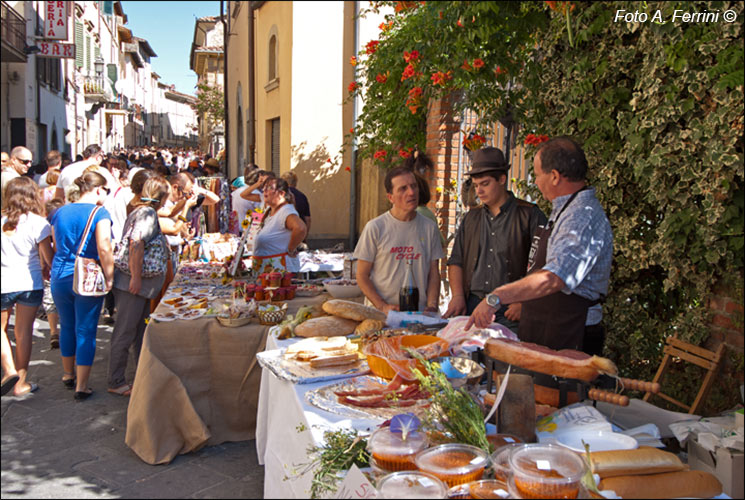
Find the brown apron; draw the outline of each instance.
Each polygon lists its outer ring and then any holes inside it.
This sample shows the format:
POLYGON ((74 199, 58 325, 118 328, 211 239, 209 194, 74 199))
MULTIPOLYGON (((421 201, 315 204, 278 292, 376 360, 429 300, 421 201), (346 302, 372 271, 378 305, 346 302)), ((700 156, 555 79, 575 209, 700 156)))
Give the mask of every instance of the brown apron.
MULTIPOLYGON (((567 349, 582 350, 586 318, 589 307, 600 302, 590 300, 575 294, 566 295, 562 290, 547 296, 522 302, 522 308, 518 334, 520 340, 543 345, 556 350, 567 349)), ((549 221, 546 227, 539 227, 534 235, 531 247, 528 265, 528 274, 538 271, 545 265, 548 241, 553 229, 554 221, 549 221)), ((573 194, 556 217, 556 221, 581 190, 588 189, 584 187, 573 194)))

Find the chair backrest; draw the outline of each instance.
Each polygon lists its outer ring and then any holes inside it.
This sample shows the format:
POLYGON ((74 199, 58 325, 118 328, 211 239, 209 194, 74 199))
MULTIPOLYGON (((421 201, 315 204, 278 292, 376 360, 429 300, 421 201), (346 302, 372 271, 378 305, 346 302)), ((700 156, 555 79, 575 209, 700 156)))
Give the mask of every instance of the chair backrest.
MULTIPOLYGON (((707 371, 693 404, 690 406, 671 397, 661 391, 655 395, 673 404, 687 410, 689 414, 696 414, 707 397, 713 383, 714 377, 720 366, 725 345, 721 343, 715 352, 689 343, 672 336, 667 338, 663 353, 663 359, 653 380, 654 383, 659 383, 663 375, 675 357, 703 368, 707 371)), ((653 394, 647 391, 643 398, 647 402, 653 394)))

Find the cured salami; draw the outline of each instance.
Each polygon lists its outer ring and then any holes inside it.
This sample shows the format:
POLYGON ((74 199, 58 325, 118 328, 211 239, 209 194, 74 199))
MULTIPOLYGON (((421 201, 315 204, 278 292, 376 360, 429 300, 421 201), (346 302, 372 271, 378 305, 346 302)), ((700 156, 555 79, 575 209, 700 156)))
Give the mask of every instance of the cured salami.
POLYGON ((613 362, 606 358, 590 355, 580 351, 566 349, 558 351, 533 343, 516 341, 505 339, 489 339, 485 346, 485 352, 487 356, 512 365, 536 372, 545 374, 591 382, 600 374, 617 375, 617 368, 613 362))

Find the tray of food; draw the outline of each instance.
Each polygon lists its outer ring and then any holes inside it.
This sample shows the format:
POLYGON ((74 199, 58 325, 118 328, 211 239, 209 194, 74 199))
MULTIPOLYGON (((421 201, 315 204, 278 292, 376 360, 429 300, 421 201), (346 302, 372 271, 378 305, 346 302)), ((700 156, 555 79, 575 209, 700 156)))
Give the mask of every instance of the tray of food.
POLYGON ((345 337, 313 337, 298 342, 284 349, 277 349, 258 353, 257 358, 261 366, 269 370, 278 378, 298 384, 312 383, 356 376, 368 373, 369 369, 366 362, 359 354, 357 344, 351 342, 345 337))
POLYGON ((402 412, 411 412, 420 416, 429 407, 429 394, 422 390, 417 383, 409 383, 397 376, 391 381, 373 375, 365 375, 352 378, 310 391, 305 394, 306 401, 316 407, 337 414, 353 418, 372 418, 389 419, 402 412))
POLYGON ((309 283, 298 285, 295 294, 298 297, 313 297, 319 295, 325 291, 324 287, 315 284, 309 283))

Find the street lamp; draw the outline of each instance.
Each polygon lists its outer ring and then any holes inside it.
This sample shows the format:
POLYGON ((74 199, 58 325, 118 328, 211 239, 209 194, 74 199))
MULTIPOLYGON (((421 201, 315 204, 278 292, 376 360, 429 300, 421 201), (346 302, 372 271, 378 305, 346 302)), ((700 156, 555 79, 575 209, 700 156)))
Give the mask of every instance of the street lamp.
POLYGON ((100 78, 103 73, 104 69, 104 61, 100 55, 98 56, 97 56, 94 62, 94 68, 97 76, 100 78))

